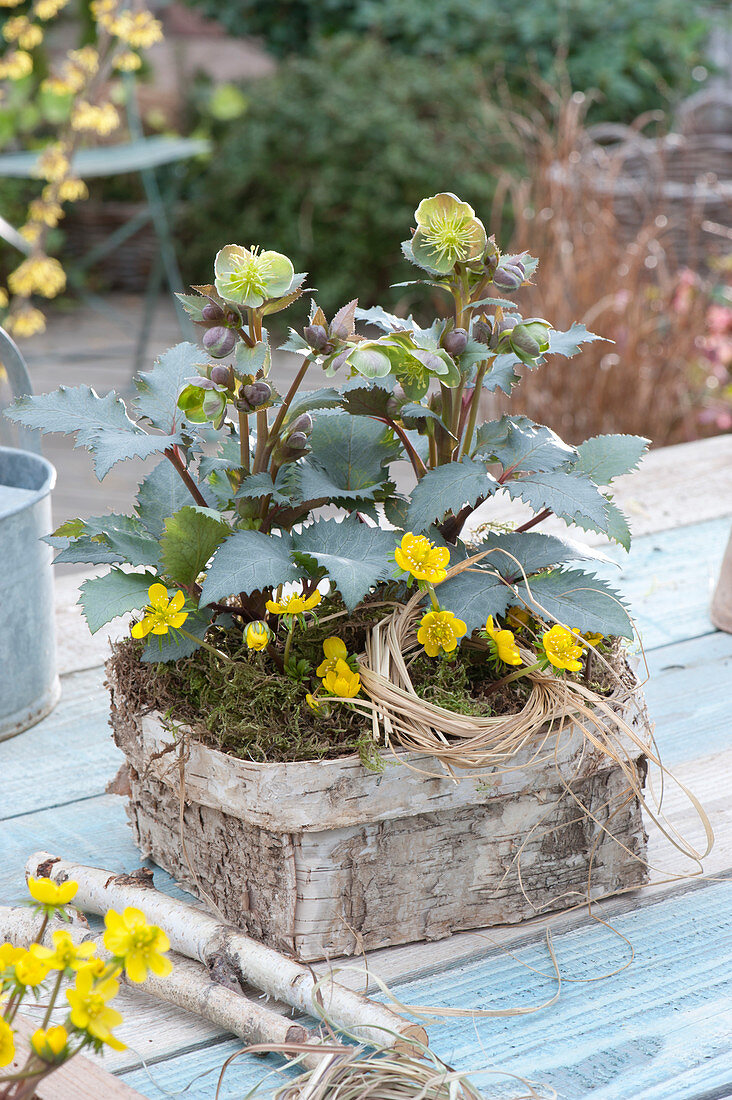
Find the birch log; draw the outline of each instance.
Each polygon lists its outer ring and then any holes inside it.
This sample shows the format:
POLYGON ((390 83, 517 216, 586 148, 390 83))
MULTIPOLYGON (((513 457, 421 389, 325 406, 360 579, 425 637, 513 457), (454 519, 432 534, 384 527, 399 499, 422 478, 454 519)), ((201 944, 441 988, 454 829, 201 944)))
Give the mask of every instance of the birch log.
MULTIPOLYGON (((223 1030, 232 1033, 249 1045, 266 1045, 285 1047, 309 1045, 314 1048, 312 1053, 303 1052, 302 1062, 309 1066, 319 1065, 323 1057, 319 1035, 311 1030, 231 989, 212 980, 204 965, 171 951, 172 973, 164 978, 149 972, 143 987, 122 979, 132 991, 138 990, 182 1009, 203 1017, 223 1030)), ((0 906, 0 941, 6 940, 19 947, 28 948, 32 942, 37 942, 38 918, 26 908, 0 906)), ((94 935, 85 922, 67 923, 56 921, 51 923, 44 934, 43 943, 51 945, 53 931, 65 930, 77 944, 83 941, 94 943, 99 957, 109 959, 109 953, 104 946, 102 934, 94 935)), ((332 1048, 333 1044, 330 1040, 327 1047, 332 1048)))
POLYGON ((355 1035, 359 1040, 385 1047, 410 1045, 414 1041, 427 1046, 428 1040, 424 1028, 405 1019, 390 1009, 340 985, 329 977, 319 979, 305 966, 281 954, 180 900, 158 891, 152 886, 150 873, 120 874, 63 860, 43 852, 37 852, 27 861, 27 876, 48 877, 58 884, 73 879, 79 887, 73 902, 85 911, 103 915, 112 908, 137 907, 144 911, 148 920, 162 928, 168 936, 173 950, 233 978, 241 984, 252 985, 273 997, 318 1019, 325 1013, 329 1022, 335 1027, 355 1035))

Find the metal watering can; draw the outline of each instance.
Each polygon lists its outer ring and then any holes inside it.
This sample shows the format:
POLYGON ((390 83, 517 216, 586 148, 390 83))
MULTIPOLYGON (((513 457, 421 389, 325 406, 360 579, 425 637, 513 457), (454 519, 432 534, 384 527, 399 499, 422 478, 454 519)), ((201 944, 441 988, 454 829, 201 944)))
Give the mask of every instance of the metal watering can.
MULTIPOLYGON (((0 741, 11 737, 37 722, 52 710, 61 695, 56 663, 52 550, 41 538, 52 530, 50 495, 56 480, 56 470, 40 453, 39 433, 20 429, 17 436, 26 449, 0 445, 0 741)), ((24 359, 12 339, 0 327, 0 423, 9 424, 2 416, 3 392, 9 390, 13 398, 32 391, 24 359)), ((0 427, 0 443, 9 436, 0 427)))

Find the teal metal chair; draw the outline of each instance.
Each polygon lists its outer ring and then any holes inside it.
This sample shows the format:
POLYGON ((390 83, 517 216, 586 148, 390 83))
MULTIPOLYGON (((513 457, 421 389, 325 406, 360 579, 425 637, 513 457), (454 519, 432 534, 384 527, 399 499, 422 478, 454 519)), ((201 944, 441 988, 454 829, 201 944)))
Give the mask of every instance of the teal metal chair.
POLYGON ((33 393, 32 385, 24 358, 18 347, 6 331, 0 327, 0 446, 16 446, 28 451, 32 451, 40 455, 42 451, 40 431, 14 424, 1 413, 18 397, 33 393))
MULTIPOLYGON (((72 169, 83 180, 133 173, 140 174, 146 198, 145 208, 77 262, 70 274, 70 283, 83 299, 96 309, 115 316, 103 299, 86 290, 84 276, 87 271, 146 224, 151 223, 159 243, 159 252, 148 279, 142 323, 136 341, 133 370, 137 372, 145 363, 145 355, 156 304, 164 276, 171 293, 182 290, 182 281, 166 210, 171 198, 163 196, 155 170, 164 166, 179 163, 208 152, 210 147, 208 141, 188 138, 144 137, 133 93, 128 96, 128 125, 132 140, 123 144, 79 151, 73 158, 72 169)), ((0 154, 0 178, 33 179, 38 156, 36 152, 0 154)), ((19 232, 0 216, 0 236, 26 255, 31 248, 19 232)), ((183 337, 191 338, 193 333, 190 321, 176 300, 176 307, 183 337)))

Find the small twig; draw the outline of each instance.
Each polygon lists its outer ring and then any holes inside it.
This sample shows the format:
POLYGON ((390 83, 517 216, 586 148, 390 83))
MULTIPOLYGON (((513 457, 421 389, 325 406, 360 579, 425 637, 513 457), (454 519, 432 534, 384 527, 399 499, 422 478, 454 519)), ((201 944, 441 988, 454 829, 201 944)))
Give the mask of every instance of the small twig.
POLYGON ((523 524, 516 528, 516 533, 521 533, 529 530, 542 521, 552 515, 551 509, 545 509, 523 524))
POLYGON ((208 507, 207 502, 183 463, 175 447, 167 448, 163 453, 173 465, 186 485, 197 504, 203 507, 208 507))

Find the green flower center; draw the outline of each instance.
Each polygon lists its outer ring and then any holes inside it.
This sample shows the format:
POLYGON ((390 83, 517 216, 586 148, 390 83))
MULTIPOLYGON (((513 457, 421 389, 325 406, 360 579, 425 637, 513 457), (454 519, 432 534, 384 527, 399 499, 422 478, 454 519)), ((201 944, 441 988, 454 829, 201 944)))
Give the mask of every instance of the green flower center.
POLYGON ((449 261, 451 265, 466 258, 469 254, 473 243, 472 220, 467 216, 458 212, 436 214, 422 230, 422 236, 434 254, 442 261, 449 261))
POLYGON ((232 289, 245 298, 255 295, 266 298, 268 285, 274 273, 272 260, 258 255, 257 246, 253 246, 250 257, 243 258, 237 270, 229 274, 228 281, 232 289))

